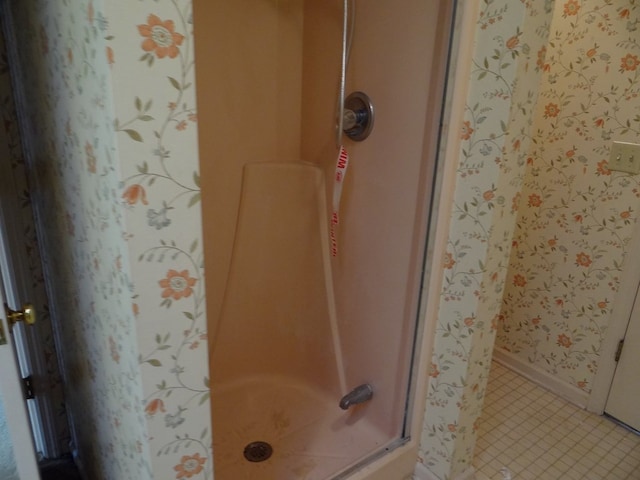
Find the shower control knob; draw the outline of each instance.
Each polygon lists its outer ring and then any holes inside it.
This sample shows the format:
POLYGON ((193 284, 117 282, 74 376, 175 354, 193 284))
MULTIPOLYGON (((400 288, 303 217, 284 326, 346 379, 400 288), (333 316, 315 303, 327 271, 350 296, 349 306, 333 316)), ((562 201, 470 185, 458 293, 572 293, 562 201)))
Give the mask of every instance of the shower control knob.
POLYGON ((374 120, 374 107, 369 97, 364 92, 354 92, 345 99, 343 121, 343 131, 351 140, 358 141, 363 141, 369 136, 373 128, 374 120))
POLYGON ((344 113, 343 122, 343 131, 347 132, 357 127, 358 123, 358 117, 357 113, 350 109, 346 109, 344 113))

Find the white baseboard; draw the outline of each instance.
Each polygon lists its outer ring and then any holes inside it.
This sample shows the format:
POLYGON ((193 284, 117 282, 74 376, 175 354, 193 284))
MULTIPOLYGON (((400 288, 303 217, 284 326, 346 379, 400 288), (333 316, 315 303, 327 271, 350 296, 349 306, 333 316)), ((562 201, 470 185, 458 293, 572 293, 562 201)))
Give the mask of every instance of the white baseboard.
MULTIPOLYGON (((414 474, 414 480, 441 480, 427 469, 422 463, 417 463, 414 474)), ((473 467, 471 467, 461 474, 456 476, 453 480, 475 480, 475 473, 473 467)))
POLYGON ((525 361, 513 354, 504 350, 496 348, 493 354, 493 359, 502 365, 512 370, 530 380, 545 389, 582 408, 586 408, 589 398, 589 394, 576 387, 565 382, 539 368, 536 366, 525 361))

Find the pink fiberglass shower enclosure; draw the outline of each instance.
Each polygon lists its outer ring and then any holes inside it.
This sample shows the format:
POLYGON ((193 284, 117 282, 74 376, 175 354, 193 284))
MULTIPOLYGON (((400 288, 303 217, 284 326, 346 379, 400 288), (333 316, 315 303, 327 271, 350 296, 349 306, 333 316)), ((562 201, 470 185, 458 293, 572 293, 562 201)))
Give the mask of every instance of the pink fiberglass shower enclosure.
POLYGON ((329 224, 336 157, 335 122, 341 54, 343 2, 339 0, 194 0, 199 130, 209 319, 215 480, 325 480, 345 477, 365 461, 406 442, 412 365, 434 171, 452 2, 408 0, 400 5, 389 0, 356 0, 355 25, 346 92, 361 90, 370 96, 377 112, 372 136, 362 142, 342 141, 352 158, 344 185, 337 233, 339 254, 330 256, 329 224), (373 398, 343 411, 338 405, 343 395, 362 384, 372 385, 373 398), (251 449, 253 457, 245 455, 245 448, 258 441, 273 450, 251 449))

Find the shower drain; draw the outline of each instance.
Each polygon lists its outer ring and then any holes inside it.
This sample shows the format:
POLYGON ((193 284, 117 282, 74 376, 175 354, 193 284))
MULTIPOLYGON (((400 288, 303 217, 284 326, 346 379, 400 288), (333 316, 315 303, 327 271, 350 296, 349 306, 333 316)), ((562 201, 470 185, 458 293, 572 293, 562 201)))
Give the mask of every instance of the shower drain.
POLYGON ((248 444, 244 450, 244 456, 248 461, 253 462, 260 462, 265 461, 271 457, 273 452, 273 448, 269 443, 260 441, 256 441, 248 444))

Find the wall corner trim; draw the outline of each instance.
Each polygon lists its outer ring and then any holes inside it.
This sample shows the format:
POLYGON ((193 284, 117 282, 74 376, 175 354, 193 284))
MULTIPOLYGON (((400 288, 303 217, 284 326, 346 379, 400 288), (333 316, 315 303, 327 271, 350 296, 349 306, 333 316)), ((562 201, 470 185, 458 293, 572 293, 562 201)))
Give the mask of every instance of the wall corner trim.
POLYGON ((524 361, 512 353, 497 348, 494 352, 493 359, 502 365, 512 370, 530 380, 545 389, 572 403, 581 408, 585 409, 588 403, 589 398, 589 394, 569 384, 546 372, 534 365, 524 361))

